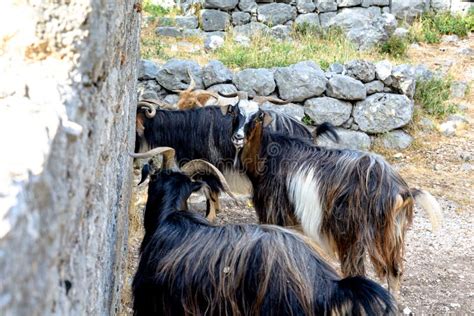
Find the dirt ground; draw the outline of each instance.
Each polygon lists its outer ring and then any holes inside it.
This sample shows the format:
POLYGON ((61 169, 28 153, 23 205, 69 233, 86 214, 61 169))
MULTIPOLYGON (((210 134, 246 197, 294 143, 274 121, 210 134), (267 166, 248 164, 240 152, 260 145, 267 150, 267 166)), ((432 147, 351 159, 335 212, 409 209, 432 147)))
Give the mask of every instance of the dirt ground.
MULTIPOLYGON (((411 131, 417 141, 411 148, 401 153, 382 153, 403 176, 411 186, 428 190, 437 198, 443 209, 444 221, 440 230, 433 232, 425 213, 417 208, 414 222, 406 237, 405 273, 399 302, 400 312, 404 314, 427 315, 453 314, 460 315, 474 314, 474 207, 473 203, 474 191, 474 133, 472 127, 474 115, 473 86, 464 100, 451 100, 468 105, 464 113, 471 125, 458 132, 456 136, 448 137, 442 136, 437 130, 423 131, 415 128, 411 131)), ((474 50, 474 38, 472 34, 467 40, 454 43, 445 43, 437 45, 423 45, 410 49, 409 56, 412 61, 427 64, 432 69, 441 69, 450 74, 454 79, 472 81, 474 74, 473 56, 461 56, 458 52, 459 47, 469 47, 474 50)), ((137 188, 130 211, 129 256, 125 287, 123 293, 121 315, 131 315, 131 306, 130 287, 138 259, 138 247, 142 237, 142 214, 146 197, 146 185, 137 188)), ((221 224, 230 223, 256 223, 256 217, 251 205, 243 196, 238 203, 227 199, 223 200, 223 210, 218 216, 217 222, 221 224)), ((203 202, 193 205, 197 209, 204 209, 203 202)), ((332 264, 337 268, 337 263, 332 264)))

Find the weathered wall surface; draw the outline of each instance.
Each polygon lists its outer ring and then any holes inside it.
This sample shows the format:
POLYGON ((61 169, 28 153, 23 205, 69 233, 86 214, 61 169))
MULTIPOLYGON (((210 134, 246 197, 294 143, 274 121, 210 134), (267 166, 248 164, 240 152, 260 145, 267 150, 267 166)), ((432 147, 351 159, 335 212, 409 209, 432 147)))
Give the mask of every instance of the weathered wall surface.
POLYGON ((2 0, 0 14, 0 142, 2 149, 0 160, 0 315, 111 315, 117 311, 121 284, 120 271, 125 263, 127 232, 127 211, 131 185, 131 159, 127 157, 127 151, 133 150, 137 67, 138 58, 139 14, 134 1, 97 0, 43 1, 2 0))

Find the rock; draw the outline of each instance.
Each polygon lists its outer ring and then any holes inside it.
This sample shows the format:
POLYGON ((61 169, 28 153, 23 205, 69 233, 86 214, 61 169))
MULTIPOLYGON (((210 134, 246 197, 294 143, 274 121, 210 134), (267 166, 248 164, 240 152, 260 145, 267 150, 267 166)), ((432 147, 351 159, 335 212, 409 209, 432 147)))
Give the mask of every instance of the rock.
POLYGON ((403 95, 383 93, 377 93, 369 96, 364 100, 356 103, 353 113, 354 120, 359 126, 361 130, 370 133, 384 133, 403 126, 410 122, 413 112, 414 102, 403 95))
POLYGON ((458 104, 457 107, 458 111, 463 112, 467 111, 469 108, 470 107, 466 104, 462 103, 463 104, 458 104))
POLYGON ((463 98, 465 95, 468 88, 468 84, 467 81, 454 81, 451 83, 450 92, 451 97, 456 98, 463 98))
POLYGON ((245 12, 254 13, 256 13, 258 7, 255 0, 240 0, 238 5, 239 9, 245 12))
POLYGON ((283 24, 288 21, 296 19, 296 8, 284 3, 269 3, 271 4, 266 4, 258 6, 257 15, 258 21, 262 22, 268 25, 274 26, 279 24, 283 24))
POLYGON ((157 26, 175 26, 176 22, 174 18, 168 17, 159 17, 157 22, 157 26))
POLYGON ((224 38, 216 35, 210 35, 212 36, 207 36, 204 41, 204 49, 207 50, 213 51, 223 46, 225 42, 224 38))
POLYGON ((304 115, 304 110, 303 106, 299 105, 300 104, 290 103, 281 105, 277 105, 273 104, 270 102, 265 102, 259 107, 264 110, 268 110, 283 114, 294 118, 300 121, 303 119, 304 115))
POLYGON ((331 97, 344 100, 363 100, 366 96, 366 89, 363 83, 348 76, 340 75, 335 75, 328 81, 326 94, 331 97))
POLYGON ((279 25, 272 27, 270 31, 270 35, 275 38, 281 40, 290 40, 291 38, 291 34, 292 30, 290 26, 282 25, 279 25))
POLYGON ((350 129, 350 128, 353 123, 353 119, 351 116, 347 121, 342 124, 342 127, 346 129, 350 129))
POLYGON ((176 109, 178 108, 176 106, 179 100, 179 96, 176 94, 169 94, 162 100, 166 103, 170 105, 174 106, 175 110, 176 109))
POLYGON ((392 0, 391 5, 391 13, 396 16, 397 19, 408 22, 410 25, 414 20, 415 18, 419 16, 425 11, 429 10, 429 2, 422 0, 392 0))
POLYGON ((365 83, 375 80, 375 65, 369 61, 359 60, 354 60, 345 64, 345 68, 346 70, 345 75, 349 76, 356 79, 360 80, 365 83))
POLYGON ((232 23, 234 26, 237 25, 243 25, 249 23, 251 17, 249 13, 245 12, 233 12, 232 15, 232 23))
POLYGON ((347 130, 342 128, 336 128, 336 130, 340 139, 338 143, 336 143, 331 139, 326 136, 322 136, 317 138, 316 142, 318 146, 322 146, 332 148, 359 150, 367 151, 370 149, 371 143, 370 137, 366 134, 362 132, 356 131, 347 130))
POLYGON ((474 56, 474 50, 469 47, 462 47, 458 49, 457 48, 457 53, 464 55, 470 56, 474 56))
POLYGON ((362 7, 366 7, 377 6, 389 6, 389 0, 362 0, 362 7))
POLYGON ((328 28, 330 25, 331 20, 338 14, 335 12, 327 12, 325 13, 320 13, 319 16, 321 27, 326 28, 328 28))
POLYGON ((235 8, 239 2, 239 0, 204 0, 204 8, 213 9, 218 9, 226 11, 231 10, 235 8))
POLYGON ((273 74, 270 70, 261 68, 257 69, 250 68, 235 73, 234 75, 233 82, 236 86, 238 90, 244 91, 248 92, 249 96, 252 97, 259 95, 266 96, 270 94, 274 91, 276 87, 273 74))
POLYGON ((392 69, 391 80, 391 87, 396 89, 410 98, 414 97, 416 82, 415 74, 412 67, 409 65, 404 64, 396 66, 392 69))
POLYGON ((251 44, 251 39, 249 37, 242 35, 236 35, 233 39, 235 43, 237 43, 242 46, 247 47, 249 47, 251 44))
POLYGON ((413 314, 410 308, 406 307, 403 309, 403 315, 411 315, 413 314))
POLYGON ((363 0, 337 0, 337 5, 339 8, 346 7, 352 7, 356 6, 361 5, 362 1, 363 0))
POLYGON ((210 91, 218 93, 228 94, 232 93, 237 92, 237 88, 232 84, 217 84, 208 88, 207 90, 210 91))
POLYGON ((390 11, 390 7, 388 6, 384 6, 386 7, 382 7, 382 14, 385 13, 392 13, 390 11))
POLYGON ((155 80, 145 80, 143 81, 139 81, 137 85, 138 97, 139 100, 146 99, 159 99, 161 88, 155 80))
POLYGON ((378 61, 375 65, 376 71, 376 78, 384 82, 391 76, 392 72, 392 64, 387 60, 383 60, 379 62, 378 61))
POLYGON ((202 30, 198 29, 183 29, 182 32, 183 38, 201 38, 203 33, 202 30))
POLYGON ((401 130, 395 130, 390 132, 383 134, 377 139, 377 143, 381 144, 385 149, 394 150, 403 150, 409 147, 414 139, 410 135, 405 132, 401 130))
POLYGON ((396 28, 393 34, 393 36, 396 36, 400 38, 407 38, 407 37, 409 34, 409 30, 405 28, 399 27, 397 28, 396 28))
POLYGON ((430 119, 425 117, 420 120, 419 124, 422 128, 422 129, 426 131, 430 131, 434 129, 435 127, 435 123, 430 119))
POLYGON ((256 22, 250 22, 250 23, 243 25, 234 27, 233 32, 233 36, 236 37, 240 35, 244 36, 249 38, 258 35, 264 35, 269 33, 270 32, 270 28, 262 23, 256 22))
POLYGON ((443 35, 441 38, 441 42, 444 43, 454 43, 459 41, 459 37, 456 35, 443 35))
POLYGON ((161 86, 170 91, 175 90, 181 90, 185 89, 189 86, 190 80, 188 73, 188 69, 190 70, 196 83, 196 88, 201 89, 204 87, 201 76, 201 69, 198 63, 193 61, 181 60, 175 59, 171 59, 164 64, 158 72, 156 80, 161 86))
POLYGON ((352 104, 348 102, 341 101, 333 98, 327 97, 321 97, 317 98, 312 98, 305 101, 304 106, 304 110, 305 114, 309 116, 316 124, 321 124, 325 122, 329 122, 335 126, 340 126, 349 119, 352 111, 352 104))
POLYGON ((368 15, 369 19, 364 26, 351 29, 346 32, 346 36, 352 41, 353 41, 360 50, 364 50, 369 49, 386 41, 391 37, 397 26, 397 22, 395 18, 392 14, 386 13, 379 15, 374 18, 369 17, 374 14, 372 13, 368 15))
POLYGON ((342 74, 345 70, 344 65, 343 65, 339 63, 334 63, 329 66, 328 71, 329 71, 336 74, 342 74))
POLYGON ((412 69, 416 80, 429 80, 433 78, 434 76, 433 72, 427 68, 428 67, 422 64, 418 64, 420 65, 413 66, 412 69))
POLYGON ((370 95, 376 93, 383 92, 384 88, 384 83, 378 80, 376 80, 365 84, 367 95, 370 95))
POLYGON ((220 83, 232 82, 233 74, 229 69, 225 67, 223 63, 217 60, 212 60, 203 68, 202 73, 202 77, 205 88, 206 87, 220 83))
POLYGON ((196 16, 192 15, 193 16, 176 16, 175 19, 176 26, 181 28, 192 29, 196 29, 198 26, 198 20, 196 16))
POLYGON ((320 25, 319 18, 317 13, 308 13, 306 14, 302 14, 298 16, 295 20, 295 22, 298 26, 303 27, 309 27, 316 28, 320 27, 320 25))
POLYGON ((325 90, 327 81, 322 70, 314 62, 308 61, 306 62, 302 62, 286 67, 277 68, 274 74, 280 97, 285 100, 292 102, 300 102, 312 97, 321 95, 325 90))
POLYGON ((180 29, 176 27, 170 27, 172 26, 168 27, 157 27, 155 30, 156 35, 167 37, 182 37, 183 35, 181 29, 180 29))
POLYGON ((316 2, 317 4, 316 3, 317 8, 320 13, 337 11, 337 4, 335 0, 320 0, 316 2))
POLYGON ((379 16, 383 13, 382 12, 380 7, 372 6, 366 9, 370 12, 371 15, 375 16, 379 16))
POLYGON ((302 14, 309 13, 313 12, 316 8, 316 6, 313 0, 296 0, 296 6, 298 13, 302 14))
POLYGON ((230 24, 230 16, 228 13, 216 10, 210 9, 205 9, 200 11, 200 17, 202 29, 205 31, 224 31, 230 24))
POLYGON ((442 12, 449 11, 450 9, 450 3, 449 1, 441 0, 431 0, 430 3, 431 9, 436 12, 442 12))
POLYGON ((139 66, 138 79, 140 80, 144 80, 155 79, 157 75, 159 68, 155 63, 149 60, 142 59, 140 62, 139 66))

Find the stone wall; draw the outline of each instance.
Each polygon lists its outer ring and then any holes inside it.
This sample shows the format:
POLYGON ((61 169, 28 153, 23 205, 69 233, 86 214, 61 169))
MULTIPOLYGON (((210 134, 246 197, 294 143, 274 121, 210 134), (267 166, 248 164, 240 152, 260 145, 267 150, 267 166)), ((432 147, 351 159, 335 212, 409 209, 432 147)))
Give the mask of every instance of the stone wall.
POLYGON ((289 102, 285 105, 274 105, 268 102, 261 107, 283 112, 299 120, 310 122, 314 125, 329 122, 338 127, 342 142, 335 144, 327 139, 319 140, 322 145, 368 150, 376 142, 387 148, 397 150, 406 149, 413 139, 401 129, 412 120, 416 79, 429 79, 434 75, 424 66, 399 65, 394 67, 389 61, 382 61, 375 64, 366 61, 356 60, 343 64, 332 64, 326 72, 312 61, 305 61, 286 67, 278 67, 270 69, 249 69, 233 72, 218 61, 212 61, 203 67, 192 61, 172 59, 161 66, 147 60, 142 60, 139 76, 139 98, 150 98, 161 99, 170 104, 176 104, 179 96, 170 91, 186 88, 190 80, 187 69, 191 71, 197 87, 216 92, 230 93, 239 90, 248 92, 250 96, 261 95, 273 95, 289 102))
MULTIPOLYGON (((396 19, 406 21, 410 23, 423 12, 431 10, 438 11, 466 11, 473 4, 456 0, 288 0, 275 1, 270 0, 192 0, 188 1, 180 1, 180 6, 185 15, 174 18, 161 18, 155 33, 162 36, 183 37, 204 36, 202 37, 218 36, 223 37, 225 31, 232 27, 234 37, 248 37, 257 31, 281 39, 289 39, 292 27, 305 25, 320 28, 338 27, 344 30, 349 39, 353 41, 359 49, 366 49, 386 40, 392 35, 397 25, 396 19), (196 12, 194 2, 201 5, 202 9, 196 12)), ((241 43, 249 40, 240 38, 241 43)))
POLYGON ((122 269, 125 263, 127 244, 127 213, 131 187, 131 161, 126 152, 133 149, 139 30, 139 10, 132 1, 92 0, 46 1, 5 0, 0 15, 0 141, 2 148, 0 161, 0 315, 113 315, 118 308, 122 269))

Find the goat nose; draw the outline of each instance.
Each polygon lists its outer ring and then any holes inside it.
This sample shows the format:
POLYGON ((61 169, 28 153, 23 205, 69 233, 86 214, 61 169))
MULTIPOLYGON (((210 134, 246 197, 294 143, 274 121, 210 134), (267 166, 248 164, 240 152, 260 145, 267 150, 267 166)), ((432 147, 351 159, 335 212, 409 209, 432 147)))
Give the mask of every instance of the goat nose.
POLYGON ((233 135, 234 140, 242 140, 244 137, 244 135, 239 133, 237 133, 233 135))

